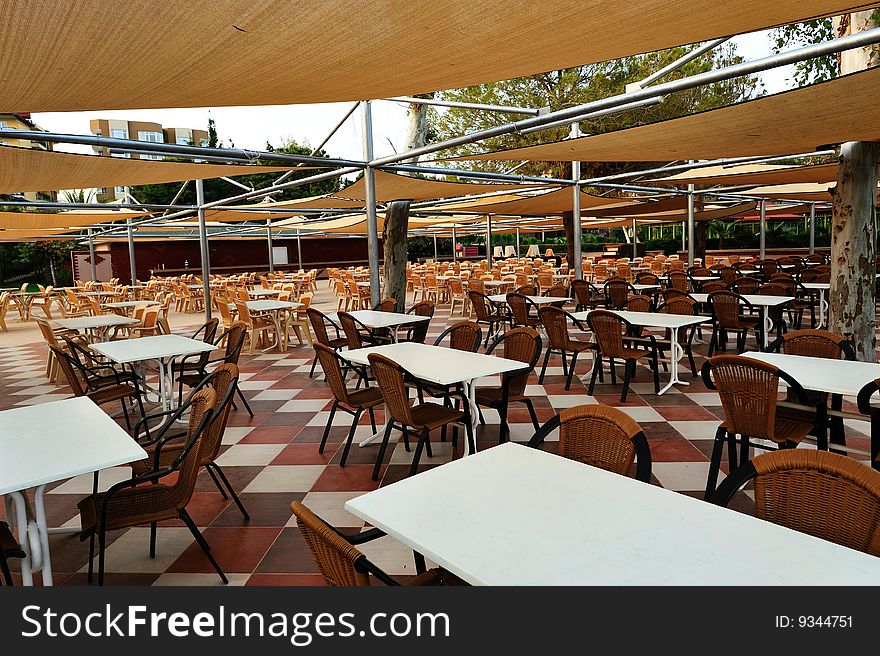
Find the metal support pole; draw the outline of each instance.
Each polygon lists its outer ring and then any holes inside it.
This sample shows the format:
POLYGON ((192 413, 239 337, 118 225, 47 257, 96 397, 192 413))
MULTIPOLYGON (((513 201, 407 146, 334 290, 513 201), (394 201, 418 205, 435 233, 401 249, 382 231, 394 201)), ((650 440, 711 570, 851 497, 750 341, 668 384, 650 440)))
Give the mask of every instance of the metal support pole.
POLYGON ((302 251, 301 235, 301 231, 297 229, 296 233, 297 237, 297 241, 298 261, 299 270, 303 270, 302 251))
MULTIPOLYGON (((365 203, 367 219, 368 254, 371 307, 377 307, 380 302, 379 257, 379 247, 374 168, 367 165, 364 169, 365 195, 365 203)), ((373 136, 371 106, 371 101, 365 101, 361 103, 362 117, 362 135, 364 159, 369 162, 373 159, 373 136)))
POLYGON ((492 252, 492 238, 491 215, 487 215, 486 218, 487 223, 486 226, 486 247, 487 261, 489 269, 491 269, 493 261, 492 252))
POLYGON ((271 223, 271 219, 266 219, 267 231, 268 260, 269 273, 274 273, 274 268, 273 245, 271 223))
POLYGON ((637 220, 634 216, 632 219, 632 256, 634 260, 638 256, 637 235, 637 220))
MULTIPOLYGON (((135 259, 134 236, 133 237, 134 229, 132 220, 130 217, 127 221, 127 231, 130 266, 131 285, 137 285, 137 272, 135 259)), ((127 185, 124 189, 124 194, 126 198, 130 195, 130 189, 127 185)))
POLYGON ((760 251, 760 259, 765 260, 766 240, 766 200, 760 200, 760 235, 759 239, 760 251))
POLYGON ((457 259, 456 244, 456 233, 455 224, 452 227, 452 260, 454 264, 457 259))
POLYGON ((196 200, 198 207, 199 239, 200 245, 205 319, 210 322, 212 315, 210 281, 210 257, 208 237, 206 223, 206 213, 202 206, 205 202, 204 191, 204 181, 200 179, 196 181, 196 200))
MULTIPOLYGON (((575 279, 580 279, 583 277, 582 268, 582 235, 580 186, 576 184, 572 188, 573 200, 572 233, 573 237, 572 250, 572 255, 575 262, 569 262, 569 269, 574 271, 575 279)), ((572 161, 572 178, 576 183, 580 178, 581 166, 579 161, 572 161)), ((578 122, 571 124, 571 130, 570 134, 572 139, 580 137, 580 128, 578 122)))
POLYGON ((681 236, 681 250, 684 251, 687 249, 686 236, 687 230, 686 226, 688 225, 686 221, 681 224, 682 229, 681 236))
POLYGON ((695 249, 695 215, 694 184, 688 185, 687 207, 688 217, 687 225, 688 237, 687 236, 688 266, 690 267, 694 265, 695 249))
POLYGON ((520 242, 520 229, 518 225, 516 228, 516 254, 517 258, 521 257, 520 242))
POLYGON ((91 277, 93 281, 97 281, 96 256, 92 230, 91 228, 88 228, 88 244, 89 248, 90 260, 91 277))
POLYGON ((809 254, 811 255, 815 253, 815 233, 816 211, 815 202, 810 207, 809 230, 809 254))

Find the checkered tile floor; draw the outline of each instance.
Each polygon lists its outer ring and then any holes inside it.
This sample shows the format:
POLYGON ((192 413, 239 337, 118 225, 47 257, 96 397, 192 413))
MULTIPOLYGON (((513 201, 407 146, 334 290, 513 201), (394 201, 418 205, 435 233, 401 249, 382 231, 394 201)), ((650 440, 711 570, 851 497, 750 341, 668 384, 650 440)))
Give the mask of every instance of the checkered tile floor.
MULTIPOLYGON (((346 468, 339 467, 339 447, 347 432, 349 416, 338 414, 324 455, 317 452, 332 397, 319 372, 311 379, 308 374, 312 352, 305 346, 284 352, 241 357, 241 387, 256 415, 252 418, 241 408, 231 414, 219 461, 251 514, 246 522, 232 502, 223 499, 204 471, 188 509, 212 547, 212 551, 233 585, 319 585, 323 582, 288 508, 292 499, 302 501, 330 523, 345 530, 360 531, 364 523, 343 510, 344 501, 407 476, 411 457, 400 444, 389 450, 379 484, 370 478, 379 445, 352 449, 346 468)), ((722 413, 718 396, 684 372, 689 385, 678 387, 661 396, 654 395, 650 370, 640 366, 626 405, 619 402, 620 386, 597 385, 595 397, 587 396, 585 384, 576 378, 570 391, 565 390, 560 359, 553 358, 542 386, 534 374, 527 389, 542 423, 564 408, 588 402, 619 406, 641 424, 651 444, 654 484, 702 498, 713 437, 722 413)), ((220 582, 182 522, 171 521, 160 524, 156 559, 148 557, 148 527, 115 532, 108 539, 106 584, 163 585, 214 585, 220 582)), ((45 346, 40 342, 19 346, 6 346, 0 333, 0 409, 47 402, 70 397, 69 389, 48 384, 45 374, 45 346)), ((56 584, 86 584, 87 545, 75 535, 56 534, 49 537, 56 584)), ((51 526, 77 525, 76 503, 91 491, 92 478, 87 475, 53 485, 47 496, 47 511, 51 526)), ((413 574, 412 553, 388 536, 362 547, 371 559, 394 576, 413 574)), ((534 432, 525 407, 510 409, 512 440, 526 442, 534 432)), ((484 412, 487 423, 478 430, 479 450, 498 444, 498 414, 489 409, 484 412)), ((435 436, 433 458, 422 455, 423 470, 461 456, 435 436)), ((459 317, 440 307, 430 327, 428 343, 459 317)), ((867 449, 867 424, 852 421, 848 431, 849 443, 867 449)), ((129 468, 116 468, 101 473, 102 489, 130 475, 129 468)), ((366 416, 357 430, 356 441, 372 433, 366 416)), ((592 366, 588 356, 578 363, 578 375, 585 375, 592 366)), ((748 509, 747 491, 733 506, 748 509)), ((318 294, 325 309, 329 302, 324 288, 318 294)), ((705 345, 694 349, 704 354, 705 345)))

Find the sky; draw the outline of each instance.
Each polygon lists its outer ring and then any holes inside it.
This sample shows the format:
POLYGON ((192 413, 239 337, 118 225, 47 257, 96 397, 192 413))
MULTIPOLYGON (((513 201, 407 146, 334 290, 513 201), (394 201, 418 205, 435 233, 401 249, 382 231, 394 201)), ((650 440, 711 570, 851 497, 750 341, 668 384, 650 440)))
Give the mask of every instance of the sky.
MULTIPOLYGON (((35 113, 32 118, 45 130, 71 134, 89 134, 89 120, 95 118, 134 120, 158 122, 165 127, 206 128, 209 116, 215 120, 219 136, 228 146, 230 139, 236 147, 264 150, 267 142, 277 146, 289 139, 314 147, 320 143, 350 107, 348 102, 322 104, 277 106, 108 111, 58 113, 35 113)), ((406 106, 396 102, 378 101, 373 103, 374 155, 379 157, 403 150, 406 136, 406 106)), ((360 112, 356 111, 344 124, 324 148, 329 155, 344 158, 363 159, 360 112)), ((770 41, 766 31, 734 37, 740 54, 749 61, 771 54, 770 41)), ((792 87, 789 69, 777 69, 761 75, 768 94, 792 87)), ((57 145, 56 150, 91 153, 89 146, 57 145)))

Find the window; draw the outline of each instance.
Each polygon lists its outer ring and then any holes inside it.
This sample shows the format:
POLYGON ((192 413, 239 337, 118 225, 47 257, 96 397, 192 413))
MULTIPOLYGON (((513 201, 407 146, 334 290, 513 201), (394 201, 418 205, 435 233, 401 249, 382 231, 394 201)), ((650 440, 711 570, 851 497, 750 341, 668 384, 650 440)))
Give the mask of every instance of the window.
POLYGON ((163 135, 159 132, 149 131, 138 131, 138 140, 146 141, 154 143, 164 143, 163 135))
POLYGON ((176 138, 176 144, 179 145, 191 145, 191 140, 187 137, 178 135, 176 138))
POLYGON ((124 158, 130 158, 130 153, 111 153, 112 158, 113 157, 124 158))
POLYGON ((118 196, 123 196, 125 192, 125 188, 121 186, 118 186, 114 187, 114 193, 118 196))
POLYGON ((207 147, 209 144, 208 140, 203 138, 201 139, 200 140, 200 144, 198 144, 202 147, 207 147))
POLYGON ((107 190, 105 187, 101 187, 96 189, 96 194, 99 195, 105 195, 107 194, 107 190))
POLYGON ((115 128, 111 130, 111 137, 121 139, 128 139, 128 129, 121 129, 115 128))
POLYGON ((140 155, 140 159, 147 160, 162 160, 165 158, 164 157, 160 155, 148 154, 145 153, 140 155))

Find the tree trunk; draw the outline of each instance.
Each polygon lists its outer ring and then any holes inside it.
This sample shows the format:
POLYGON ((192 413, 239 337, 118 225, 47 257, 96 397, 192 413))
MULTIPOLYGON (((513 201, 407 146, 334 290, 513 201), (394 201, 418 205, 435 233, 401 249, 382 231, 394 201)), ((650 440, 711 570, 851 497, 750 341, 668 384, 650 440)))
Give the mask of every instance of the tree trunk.
MULTIPOLYGON (((427 130, 427 117, 428 105, 411 103, 408 108, 408 125, 406 141, 407 150, 419 148, 426 144, 427 130)), ((434 92, 419 94, 414 97, 420 98, 434 98, 434 92)), ((406 161, 413 164, 418 163, 418 156, 406 161)))
POLYGON ((573 241, 575 237, 574 214, 572 211, 567 211, 562 213, 562 222, 564 227, 566 238, 566 245, 567 259, 571 271, 574 271, 574 264, 575 260, 574 253, 574 245, 573 241))
MULTIPOLYGON (((837 187, 833 190, 833 221, 831 233, 831 275, 829 297, 830 309, 828 327, 831 331, 848 336, 852 339, 858 359, 870 362, 876 362, 875 337, 875 282, 876 198, 878 154, 876 145, 869 142, 848 142, 840 147, 837 187)), ((845 51, 840 57, 841 74, 863 70, 878 63, 880 51, 875 47, 845 51)), ((835 18, 835 26, 838 37, 873 28, 878 26, 870 10, 835 18)))
POLYGON ((384 224, 382 239, 384 251, 384 298, 392 297, 396 299, 396 312, 403 312, 406 300, 406 275, 408 220, 410 205, 410 201, 398 201, 391 202, 387 209, 384 224))

